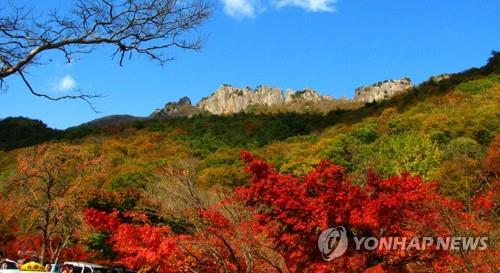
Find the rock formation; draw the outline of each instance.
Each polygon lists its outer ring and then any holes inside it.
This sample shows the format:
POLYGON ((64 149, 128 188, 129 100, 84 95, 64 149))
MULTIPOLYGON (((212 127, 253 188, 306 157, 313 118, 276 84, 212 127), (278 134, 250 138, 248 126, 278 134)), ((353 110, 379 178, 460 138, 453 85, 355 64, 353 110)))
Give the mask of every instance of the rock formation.
POLYGON ((360 102, 370 102, 383 100, 406 91, 413 87, 411 80, 408 78, 403 78, 399 80, 388 80, 365 87, 361 87, 357 89, 353 100, 343 98, 336 100, 329 96, 323 96, 311 89, 305 89, 300 91, 296 91, 289 89, 284 93, 278 88, 259 86, 254 89, 248 87, 240 88, 225 84, 220 87, 211 95, 202 99, 197 105, 192 105, 190 99, 185 97, 176 102, 167 103, 164 108, 155 110, 149 117, 151 119, 166 119, 178 117, 191 116, 197 113, 203 112, 207 112, 211 114, 220 115, 236 113, 247 110, 251 106, 287 106, 289 110, 295 107, 301 107, 305 104, 310 105, 340 101, 344 103, 351 101, 360 102))
POLYGON ((333 98, 325 96, 322 96, 315 91, 311 89, 307 89, 300 91, 296 91, 289 89, 288 89, 285 95, 284 100, 286 104, 289 104, 299 102, 318 102, 322 100, 330 100, 333 98))
POLYGON ((284 96, 281 90, 282 89, 263 86, 259 86, 254 90, 248 87, 242 89, 228 85, 223 85, 209 97, 201 100, 197 105, 201 110, 214 114, 224 114, 235 113, 243 111, 252 105, 261 105, 270 106, 284 104, 289 104, 297 102, 317 102, 323 100, 332 99, 327 97, 322 96, 312 89, 308 89, 301 91, 288 90, 284 96))
POLYGON ((439 83, 441 81, 446 80, 451 78, 452 74, 446 73, 444 74, 442 74, 430 77, 429 81, 433 82, 434 83, 439 83))
POLYGON ((355 91, 355 95, 353 99, 355 101, 369 103, 371 102, 384 100, 392 97, 395 95, 405 92, 413 87, 412 81, 409 78, 405 77, 399 80, 388 80, 371 85, 358 88, 355 91))
POLYGON ((166 104, 164 108, 160 109, 156 109, 149 117, 149 119, 167 119, 179 117, 189 117, 199 112, 199 109, 191 104, 191 100, 187 97, 183 97, 177 102, 170 102, 166 104))

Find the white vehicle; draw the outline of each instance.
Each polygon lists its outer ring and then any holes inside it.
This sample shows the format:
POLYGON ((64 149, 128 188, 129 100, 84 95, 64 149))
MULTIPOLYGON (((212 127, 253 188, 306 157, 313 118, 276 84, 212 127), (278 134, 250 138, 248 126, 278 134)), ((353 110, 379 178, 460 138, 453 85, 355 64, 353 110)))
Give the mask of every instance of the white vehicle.
POLYGON ((3 270, 7 270, 18 269, 17 263, 15 261, 8 259, 3 259, 1 260, 0 261, 0 269, 3 270))
POLYGON ((73 267, 73 273, 108 273, 110 270, 106 267, 101 265, 84 262, 65 262, 62 267, 69 265, 73 267))
POLYGON ((0 261, 0 273, 17 273, 21 272, 19 270, 16 262, 12 260, 8 259, 3 259, 1 260, 0 261))
POLYGON ((4 259, 0 260, 0 273, 18 273, 20 272, 18 268, 17 269, 17 264, 15 261, 7 259, 4 259))

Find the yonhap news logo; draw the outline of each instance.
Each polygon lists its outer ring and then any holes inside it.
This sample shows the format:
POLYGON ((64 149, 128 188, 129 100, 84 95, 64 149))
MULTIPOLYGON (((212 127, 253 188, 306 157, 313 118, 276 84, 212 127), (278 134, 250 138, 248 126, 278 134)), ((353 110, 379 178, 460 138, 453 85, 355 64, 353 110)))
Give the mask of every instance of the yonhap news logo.
MULTIPOLYGON (((352 245, 351 249, 355 251, 395 250, 412 251, 436 250, 449 251, 457 251, 462 250, 466 251, 479 250, 485 250, 488 246, 489 237, 379 237, 357 237, 353 236, 351 241, 352 245)), ((333 228, 328 228, 321 233, 318 239, 318 248, 322 256, 325 261, 330 261, 345 254, 349 245, 346 228, 342 226, 338 226, 333 228)))
POLYGON ((345 227, 339 226, 338 227, 332 228, 327 229, 321 233, 318 239, 318 247, 321 253, 324 260, 329 261, 341 256, 346 252, 348 245, 348 241, 345 227))

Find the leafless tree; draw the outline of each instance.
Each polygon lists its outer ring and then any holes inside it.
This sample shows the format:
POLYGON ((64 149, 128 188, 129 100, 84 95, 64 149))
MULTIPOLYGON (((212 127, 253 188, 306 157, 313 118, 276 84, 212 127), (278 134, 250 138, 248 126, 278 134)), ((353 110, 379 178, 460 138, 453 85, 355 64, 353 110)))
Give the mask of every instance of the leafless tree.
POLYGON ((5 79, 10 76, 19 75, 28 89, 34 95, 52 100, 73 99, 81 99, 87 102, 97 96, 82 93, 55 97, 37 91, 30 83, 25 72, 31 66, 43 64, 42 55, 49 51, 61 52, 68 63, 74 60, 78 55, 90 53, 100 45, 106 45, 114 48, 113 58, 117 59, 121 66, 126 59, 131 59, 133 54, 145 55, 151 59, 162 64, 173 59, 164 53, 166 48, 177 48, 195 50, 200 49, 201 45, 200 35, 196 32, 197 28, 209 18, 210 8, 205 0, 75 0, 74 6, 68 14, 62 15, 57 11, 53 11, 46 15, 41 16, 32 10, 25 7, 17 7, 10 4, 0 7, 0 89, 7 90, 5 79))
POLYGON ((241 203, 231 202, 227 204, 220 201, 228 199, 232 192, 228 189, 209 189, 201 187, 197 180, 199 175, 200 167, 200 162, 196 160, 180 160, 174 163, 158 168, 156 174, 148 183, 150 198, 155 199, 160 205, 159 215, 184 219, 191 225, 193 235, 191 240, 182 240, 178 243, 184 254, 197 261, 188 269, 192 272, 204 272, 209 269, 222 272, 254 272, 255 263, 267 267, 269 271, 282 273, 289 272, 285 263, 284 258, 261 238, 243 229, 234 228, 247 221, 251 215, 241 203), (221 213, 232 224, 227 229, 232 231, 226 233, 206 232, 212 223, 202 216, 201 212, 207 210, 215 210, 221 213), (232 269, 228 261, 237 268, 232 269))

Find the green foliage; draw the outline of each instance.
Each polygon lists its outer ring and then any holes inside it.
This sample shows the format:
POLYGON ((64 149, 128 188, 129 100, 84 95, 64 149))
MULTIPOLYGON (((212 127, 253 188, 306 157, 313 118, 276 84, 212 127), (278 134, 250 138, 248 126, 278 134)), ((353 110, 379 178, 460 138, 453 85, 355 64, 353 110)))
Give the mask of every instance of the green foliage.
POLYGON ((83 126, 78 126, 69 128, 64 131, 64 138, 68 140, 80 139, 90 135, 99 133, 101 131, 97 128, 94 128, 90 126, 82 125, 83 126))
POLYGON ((135 192, 131 191, 119 196, 115 195, 107 195, 103 193, 98 193, 88 200, 86 204, 88 208, 92 208, 103 211, 111 212, 114 210, 123 211, 127 211, 132 210, 136 207, 140 200, 140 195, 135 192))
POLYGON ((380 174, 387 177, 393 175, 400 175, 406 172, 409 172, 414 175, 420 175, 429 180, 432 173, 439 164, 439 151, 437 145, 426 135, 414 132, 411 132, 380 138, 375 145, 377 169, 380 174))
POLYGON ((470 138, 465 137, 461 137, 452 140, 445 148, 442 153, 442 160, 450 160, 459 158, 463 156, 478 160, 479 159, 483 158, 485 154, 485 150, 479 143, 474 140, 470 138))
POLYGON ((390 120, 388 124, 391 131, 391 132, 395 134, 403 132, 403 126, 401 120, 395 119, 391 120, 390 120))
POLYGON ((116 254, 113 250, 112 246, 108 243, 110 237, 108 233, 100 232, 95 232, 97 233, 93 233, 87 238, 86 243, 86 245, 87 249, 93 253, 98 253, 98 257, 95 258, 106 260, 112 260, 116 258, 116 254))
POLYGON ((373 142, 377 139, 378 135, 377 134, 377 128, 378 128, 376 124, 372 124, 367 126, 366 126, 353 131, 351 135, 358 139, 361 143, 365 144, 369 144, 373 142))
POLYGON ((189 119, 184 118, 146 123, 149 130, 154 131, 168 132, 176 128, 182 128, 186 133, 175 136, 175 140, 187 141, 191 144, 193 149, 199 150, 203 154, 208 154, 214 152, 221 146, 252 148, 261 147, 275 141, 281 141, 293 136, 310 134, 313 130, 324 127, 325 121, 321 114, 311 114, 283 113, 272 115, 241 113, 228 116, 203 115, 194 117, 189 119))
POLYGON ((448 132, 437 130, 432 130, 429 134, 430 139, 434 142, 440 145, 444 145, 450 142, 450 136, 448 132))
POLYGON ((12 186, 5 180, 12 174, 16 168, 16 163, 14 158, 8 153, 0 150, 0 194, 6 192, 2 190, 5 187, 12 186))
POLYGON ((10 117, 0 121, 0 150, 11 150, 13 149, 31 146, 45 142, 60 137, 61 133, 60 131, 49 128, 42 122, 43 121, 20 117, 10 117))
POLYGON ((347 136, 343 135, 340 135, 335 138, 331 144, 326 147, 320 154, 320 156, 328 159, 332 162, 336 164, 340 165, 352 170, 353 166, 352 161, 352 154, 349 148, 350 140, 353 140, 347 136))
POLYGON ((499 83, 500 83, 500 75, 495 75, 484 79, 480 79, 467 82, 461 84, 457 86, 457 89, 461 91, 466 93, 475 94, 486 91, 487 90, 499 83))
POLYGON ((133 171, 124 173, 118 175, 113 178, 110 184, 110 190, 117 190, 138 189, 145 189, 147 179, 150 175, 150 174, 138 171, 133 171))

